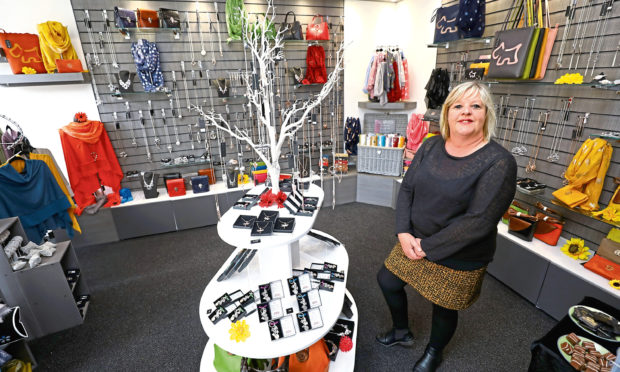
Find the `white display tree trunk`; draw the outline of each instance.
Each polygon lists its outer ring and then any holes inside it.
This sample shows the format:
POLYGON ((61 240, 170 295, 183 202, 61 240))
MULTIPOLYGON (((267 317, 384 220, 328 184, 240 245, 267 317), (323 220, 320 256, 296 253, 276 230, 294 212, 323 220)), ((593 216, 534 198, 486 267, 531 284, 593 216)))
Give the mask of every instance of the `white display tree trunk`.
POLYGON ((274 121, 272 115, 277 109, 273 103, 274 87, 274 79, 270 69, 275 65, 277 52, 283 50, 284 45, 283 38, 284 30, 277 31, 274 38, 269 36, 273 36, 275 12, 272 0, 267 0, 265 16, 251 22, 247 13, 242 13, 244 47, 251 52, 254 61, 253 70, 245 72, 243 79, 246 86, 245 96, 248 100, 248 104, 251 113, 255 115, 259 132, 265 133, 266 143, 257 143, 252 135, 252 131, 239 128, 236 123, 229 122, 223 115, 212 110, 206 111, 196 105, 191 107, 205 119, 207 125, 212 126, 227 133, 238 140, 246 142, 266 165, 273 192, 277 193, 279 189, 280 166, 279 161, 283 145, 288 140, 292 140, 295 134, 305 124, 308 113, 325 99, 338 82, 343 66, 343 59, 344 43, 338 45, 333 71, 329 74, 326 82, 318 94, 304 101, 299 100, 281 110, 281 125, 274 121), (269 150, 267 155, 262 149, 266 146, 269 150))

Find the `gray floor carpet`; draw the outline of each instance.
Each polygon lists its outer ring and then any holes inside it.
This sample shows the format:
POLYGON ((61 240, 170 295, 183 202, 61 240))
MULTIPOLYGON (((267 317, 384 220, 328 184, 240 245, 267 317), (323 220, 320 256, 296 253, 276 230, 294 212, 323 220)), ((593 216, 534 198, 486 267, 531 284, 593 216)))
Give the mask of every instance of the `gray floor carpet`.
MULTIPOLYGON (((33 341, 30 345, 39 365, 38 371, 197 371, 207 339, 199 320, 198 309, 200 298, 205 286, 233 249, 218 238, 215 226, 128 240, 115 243, 78 249, 77 254, 92 296, 87 316, 83 325, 33 341)), ((431 304, 413 291, 409 291, 410 322, 417 342, 413 348, 385 348, 374 341, 374 334, 391 326, 388 311, 374 276, 396 240, 392 232, 394 213, 392 209, 355 203, 322 210, 314 227, 340 239, 346 246, 350 260, 347 286, 357 302, 360 322, 357 338, 356 371, 409 371, 423 351, 430 334, 431 304)), ((554 325, 554 320, 492 277, 487 274, 480 299, 470 308, 460 313, 458 330, 445 352, 445 360, 439 371, 526 371, 530 358, 529 345, 554 325)))

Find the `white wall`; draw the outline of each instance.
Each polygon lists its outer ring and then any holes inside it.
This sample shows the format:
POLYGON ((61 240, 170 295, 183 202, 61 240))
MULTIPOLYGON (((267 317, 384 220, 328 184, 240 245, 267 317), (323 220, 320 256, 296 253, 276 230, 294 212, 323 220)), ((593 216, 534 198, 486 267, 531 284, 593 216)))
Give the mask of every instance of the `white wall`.
POLYGON ((432 42, 433 34, 433 25, 430 21, 433 10, 440 6, 440 0, 405 0, 394 4, 383 2, 376 2, 352 0, 345 0, 345 40, 349 45, 345 55, 345 116, 361 117, 363 113, 358 107, 358 101, 367 101, 367 96, 362 92, 362 88, 369 60, 378 45, 399 45, 403 50, 408 61, 409 71, 409 83, 410 101, 417 101, 418 107, 417 112, 424 112, 426 108, 424 102, 425 91, 424 87, 435 65, 436 49, 426 47, 432 42))
MULTIPOLYGON (((99 116, 90 84, 66 85, 19 87, 8 87, 0 86, 0 112, 8 116, 20 124, 25 134, 29 139, 34 147, 50 148, 62 170, 66 175, 66 169, 58 129, 71 121, 75 113, 80 111, 86 113, 90 119, 99 120, 99 116)), ((68 27, 69 32, 73 45, 85 69, 85 63, 70 0, 23 0, 19 1, 9 0, 0 0, 0 26, 8 32, 27 33, 37 34, 37 24, 49 21, 57 21, 68 27)), ((0 63, 0 74, 11 74, 10 66, 6 63, 0 63)), ((5 127, 6 123, 0 119, 0 126, 5 127)))

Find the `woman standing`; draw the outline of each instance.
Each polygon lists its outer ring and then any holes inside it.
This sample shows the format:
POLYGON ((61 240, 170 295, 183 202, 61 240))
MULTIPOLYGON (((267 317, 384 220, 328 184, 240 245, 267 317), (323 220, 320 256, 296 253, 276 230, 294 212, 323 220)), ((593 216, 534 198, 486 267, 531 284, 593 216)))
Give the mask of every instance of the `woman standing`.
POLYGON ((428 138, 417 152, 413 161, 402 182, 396 209, 396 231, 399 241, 393 249, 377 276, 393 320, 393 329, 376 336, 377 341, 386 346, 398 344, 413 345, 413 336, 408 327, 407 299, 404 287, 407 283, 433 304, 432 326, 430 340, 423 355, 414 366, 414 371, 436 371, 442 360, 442 352, 457 328, 458 312, 471 306, 478 299, 487 264, 493 259, 498 222, 509 206, 515 192, 517 167, 515 159, 509 152, 492 140, 496 120, 491 95, 486 87, 476 82, 468 82, 455 87, 446 99, 441 112, 440 125, 441 136, 428 138))

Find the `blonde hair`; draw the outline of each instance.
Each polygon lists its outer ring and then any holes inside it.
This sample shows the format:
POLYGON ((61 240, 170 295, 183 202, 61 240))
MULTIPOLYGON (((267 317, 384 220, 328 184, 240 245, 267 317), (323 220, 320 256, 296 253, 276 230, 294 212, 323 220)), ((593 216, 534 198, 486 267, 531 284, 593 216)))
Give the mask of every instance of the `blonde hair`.
POLYGON ((477 82, 473 81, 469 82, 463 83, 452 89, 442 106, 440 118, 440 132, 445 141, 450 137, 450 131, 448 121, 448 112, 451 106, 457 101, 470 93, 478 93, 481 100, 485 108, 485 120, 483 128, 484 140, 489 141, 494 134, 496 123, 496 113, 495 115, 493 100, 490 92, 487 87, 477 82))

